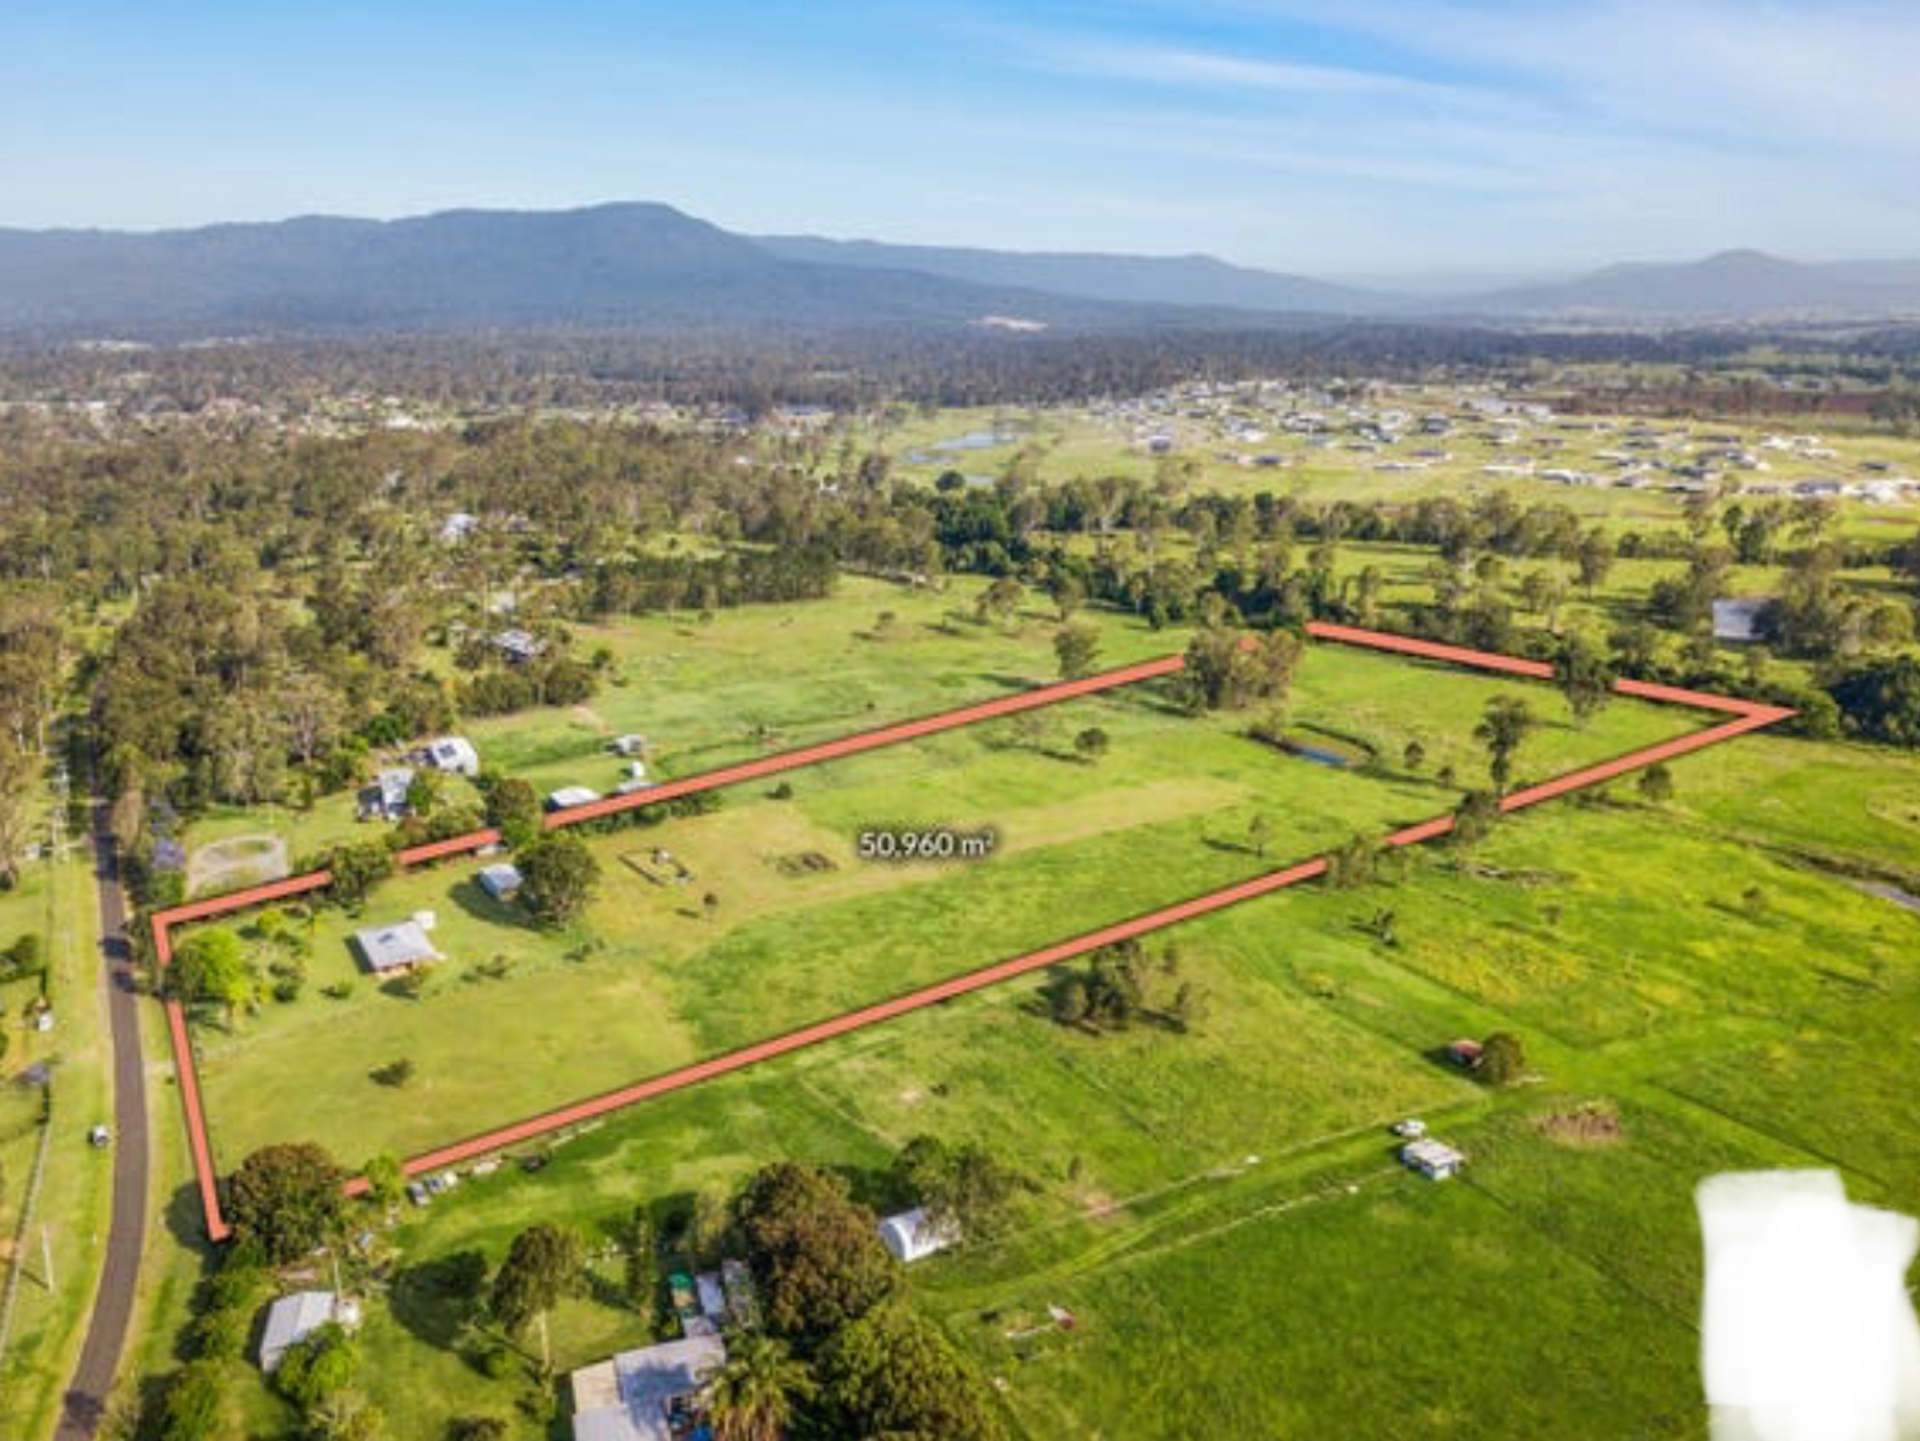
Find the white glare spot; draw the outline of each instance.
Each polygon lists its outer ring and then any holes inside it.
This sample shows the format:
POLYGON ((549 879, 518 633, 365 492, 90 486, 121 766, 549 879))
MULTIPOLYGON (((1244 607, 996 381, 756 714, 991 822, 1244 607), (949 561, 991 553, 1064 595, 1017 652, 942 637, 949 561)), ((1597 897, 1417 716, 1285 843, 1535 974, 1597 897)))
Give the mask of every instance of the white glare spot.
POLYGON ((1840 1178, 1828 1170, 1726 1174, 1703 1181, 1697 1192, 1706 1256, 1703 1340, 1703 1372, 1714 1441, 1905 1441, 1920 1434, 1920 1331, 1905 1290, 1905 1274, 1920 1241, 1920 1224, 1900 1214, 1849 1204, 1840 1178))

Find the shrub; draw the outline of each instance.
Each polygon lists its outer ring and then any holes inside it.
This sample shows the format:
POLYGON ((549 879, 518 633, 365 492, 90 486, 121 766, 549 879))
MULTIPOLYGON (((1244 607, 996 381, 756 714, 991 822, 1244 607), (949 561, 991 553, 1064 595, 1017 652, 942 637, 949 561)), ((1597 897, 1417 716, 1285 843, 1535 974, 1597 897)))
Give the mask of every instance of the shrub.
POLYGON ((1671 771, 1664 764, 1656 763, 1643 770, 1635 783, 1640 795, 1650 803, 1661 804, 1672 798, 1674 787, 1671 771))
POLYGON ((210 1359, 235 1360, 242 1356, 250 1333, 251 1321, 246 1311, 236 1306, 220 1306, 205 1311, 193 1326, 194 1350, 199 1357, 210 1359))
POLYGON ((1355 889, 1371 883, 1377 877, 1381 856, 1380 846, 1368 836, 1356 836, 1327 854, 1328 868, 1325 874, 1326 884, 1335 889, 1355 889))
POLYGON ((45 968, 44 944, 38 933, 24 933, 14 940, 0 955, 0 970, 10 976, 23 977, 41 973, 45 968))
POLYGON ((227 1385, 223 1364, 215 1359, 192 1361, 175 1375, 168 1385, 160 1410, 157 1432, 160 1441, 201 1441, 218 1433, 218 1422, 227 1385))
POLYGON ((430 977, 426 969, 417 967, 403 972, 384 984, 383 989, 395 996, 410 1000, 418 1000, 425 992, 430 977))
POLYGON ((1476 1075, 1492 1085, 1508 1085, 1518 1080, 1525 1070, 1526 1058, 1523 1045, 1517 1036, 1507 1032, 1497 1032, 1485 1038, 1476 1067, 1476 1075))
POLYGON ((345 1330, 336 1323, 330 1322, 321 1326, 285 1353, 274 1375, 275 1388, 304 1410, 311 1410, 345 1390, 353 1381, 359 1362, 358 1348, 345 1330))
POLYGON ((374 1069, 370 1073, 371 1078, 379 1085, 395 1088, 403 1087, 409 1083, 415 1074, 415 1066, 410 1058, 401 1057, 374 1069))

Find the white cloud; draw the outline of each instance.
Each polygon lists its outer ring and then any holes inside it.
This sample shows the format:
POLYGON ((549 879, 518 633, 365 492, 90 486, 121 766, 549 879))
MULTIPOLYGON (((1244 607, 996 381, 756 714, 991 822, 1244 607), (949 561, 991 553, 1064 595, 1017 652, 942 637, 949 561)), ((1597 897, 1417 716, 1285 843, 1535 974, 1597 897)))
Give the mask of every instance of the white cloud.
POLYGON ((1202 0, 1179 7, 1182 41, 1168 44, 1136 9, 1129 36, 1104 21, 1077 34, 1029 27, 996 30, 1006 63, 1064 79, 1052 114, 1025 117, 1053 151, 1161 171, 1169 160, 1209 237, 1243 233, 1235 207, 1252 203, 1287 224, 1262 228, 1262 253, 1247 258, 1300 267, 1365 256, 1368 263, 1595 263, 1627 256, 1668 259, 1746 243, 1811 257, 1913 252, 1920 229, 1920 195, 1907 179, 1920 165, 1920 7, 1839 2, 1815 7, 1719 0, 1594 0, 1582 5, 1424 0, 1345 0, 1337 7, 1300 0, 1202 0))
POLYGON ((1759 146, 1837 143, 1867 149, 1920 150, 1920 6, 1856 0, 1787 4, 1774 0, 1596 0, 1581 4, 1474 5, 1454 0, 1345 0, 1336 8, 1284 0, 1254 0, 1244 5, 1214 6, 1244 16, 1259 14, 1369 37, 1409 55, 1447 62, 1490 83, 1495 77, 1551 88, 1569 103, 1625 127, 1690 130, 1759 146))
POLYGON ((1058 73, 1152 84, 1236 88, 1293 94, 1324 99, 1413 100, 1434 103, 1458 103, 1470 97, 1467 88, 1374 70, 1254 57, 1218 51, 1159 44, 1117 44, 1101 41, 1069 40, 1026 33, 1017 38, 1029 62, 1058 73))

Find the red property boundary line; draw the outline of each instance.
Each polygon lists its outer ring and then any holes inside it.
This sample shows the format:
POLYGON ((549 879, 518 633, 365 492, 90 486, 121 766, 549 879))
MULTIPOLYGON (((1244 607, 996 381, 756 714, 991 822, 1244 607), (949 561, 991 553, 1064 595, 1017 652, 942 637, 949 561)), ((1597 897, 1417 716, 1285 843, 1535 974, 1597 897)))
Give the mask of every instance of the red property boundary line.
MULTIPOLYGON (((421 1153, 401 1163, 407 1176, 452 1165, 904 1015, 1065 961, 1110 944, 1137 937, 1278 891, 1324 874, 1330 864, 1323 855, 1106 926, 789 1032, 421 1153)), ((1183 655, 1171 655, 760 758, 547 815, 542 824, 553 830, 788 771, 1177 673, 1184 666, 1183 655)), ((1619 679, 1613 689, 1621 695, 1730 715, 1730 720, 1523 788, 1500 799, 1500 810, 1511 813, 1664 761, 1710 747, 1790 718, 1790 709, 1645 682, 1619 679)), ((163 1004, 207 1233, 214 1242, 228 1239, 189 1027, 181 1002, 170 999, 163 1004)), ((1341 625, 1310 621, 1306 631, 1321 640, 1531 679, 1551 679, 1549 663, 1341 625)), ((322 870, 155 912, 150 921, 157 965, 164 968, 172 960, 171 932, 176 926, 327 888, 333 875, 322 870)), ((396 852, 397 865, 408 869, 499 843, 499 831, 487 829, 396 852)), ((1390 832, 1381 843, 1405 847, 1444 835, 1454 827, 1449 813, 1390 832)), ((356 1177, 344 1187, 350 1196, 367 1190, 365 1177, 356 1177)))

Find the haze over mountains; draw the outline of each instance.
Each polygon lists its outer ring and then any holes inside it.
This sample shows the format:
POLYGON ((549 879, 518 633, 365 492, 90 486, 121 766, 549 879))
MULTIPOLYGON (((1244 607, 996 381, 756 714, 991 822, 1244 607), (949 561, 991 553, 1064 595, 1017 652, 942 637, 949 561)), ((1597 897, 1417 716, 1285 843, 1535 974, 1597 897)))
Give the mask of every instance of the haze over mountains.
POLYGON ((1207 255, 1159 257, 1086 253, 1020 252, 890 244, 868 240, 838 241, 808 236, 757 237, 762 246, 782 258, 801 262, 923 272, 975 284, 1009 286, 1103 300, 1261 311, 1370 315, 1405 308, 1400 297, 1285 273, 1239 267, 1207 255))
POLYGON ((563 326, 662 329, 685 327, 867 329, 993 325, 1094 330, 1239 327, 1362 318, 1475 320, 1486 322, 1689 323, 1803 318, 1883 319, 1920 314, 1920 261, 1869 261, 1811 265, 1735 250, 1687 264, 1621 264, 1569 281, 1444 298, 1406 296, 1229 264, 1215 258, 1019 252, 735 234, 661 204, 625 203, 551 212, 461 210, 393 221, 319 217, 151 233, 0 229, 0 329, 43 333, 174 337, 199 333, 320 333, 563 326))
POLYGON ((1801 264, 1752 250, 1729 250, 1690 264, 1620 264, 1559 284, 1500 290, 1461 302, 1496 315, 1523 314, 1698 319, 1756 319, 1820 314, 1880 318, 1920 311, 1920 261, 1871 261, 1801 264))

